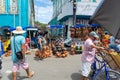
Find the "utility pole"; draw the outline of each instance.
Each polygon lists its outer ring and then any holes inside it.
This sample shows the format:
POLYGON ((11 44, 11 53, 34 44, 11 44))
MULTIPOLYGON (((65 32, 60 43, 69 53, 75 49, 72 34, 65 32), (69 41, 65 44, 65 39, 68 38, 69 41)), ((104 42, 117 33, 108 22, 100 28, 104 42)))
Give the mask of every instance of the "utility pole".
POLYGON ((73 0, 73 27, 76 23, 76 11, 77 5, 76 4, 76 0, 73 0))

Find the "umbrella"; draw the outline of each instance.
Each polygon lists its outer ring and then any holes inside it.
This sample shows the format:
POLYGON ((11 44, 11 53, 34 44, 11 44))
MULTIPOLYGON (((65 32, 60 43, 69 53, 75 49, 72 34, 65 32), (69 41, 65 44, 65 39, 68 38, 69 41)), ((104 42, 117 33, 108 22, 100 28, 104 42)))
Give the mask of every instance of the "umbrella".
POLYGON ((101 5, 94 14, 91 18, 90 21, 90 25, 92 23, 96 23, 100 25, 102 27, 109 31, 111 34, 117 38, 120 38, 120 0, 103 0, 102 4, 101 5))

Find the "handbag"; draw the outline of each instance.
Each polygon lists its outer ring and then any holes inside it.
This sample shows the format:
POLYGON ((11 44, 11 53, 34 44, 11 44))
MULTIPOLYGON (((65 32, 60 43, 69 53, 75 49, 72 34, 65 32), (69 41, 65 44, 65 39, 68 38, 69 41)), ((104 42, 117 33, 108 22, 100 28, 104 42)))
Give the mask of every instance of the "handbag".
POLYGON ((20 51, 16 52, 15 43, 15 35, 14 38, 14 48, 16 56, 18 60, 22 60, 23 58, 22 52, 20 51))

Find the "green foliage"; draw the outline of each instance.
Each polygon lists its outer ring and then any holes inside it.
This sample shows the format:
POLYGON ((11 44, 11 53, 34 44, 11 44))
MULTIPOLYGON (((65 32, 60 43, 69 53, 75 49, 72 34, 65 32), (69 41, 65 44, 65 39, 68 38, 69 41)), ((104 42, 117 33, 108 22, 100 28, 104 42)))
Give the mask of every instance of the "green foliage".
POLYGON ((38 21, 35 21, 35 25, 37 25, 41 27, 42 28, 46 28, 47 26, 47 24, 42 23, 38 21))

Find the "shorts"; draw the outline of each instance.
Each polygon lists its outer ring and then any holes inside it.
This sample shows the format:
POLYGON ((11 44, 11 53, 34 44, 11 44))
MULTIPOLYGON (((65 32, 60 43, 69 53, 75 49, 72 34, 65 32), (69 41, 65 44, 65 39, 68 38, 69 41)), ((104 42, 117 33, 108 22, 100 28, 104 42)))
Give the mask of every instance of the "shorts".
POLYGON ((17 72, 20 68, 20 65, 23 69, 27 69, 28 67, 28 63, 25 61, 24 63, 18 62, 14 62, 13 65, 13 72, 17 72))
POLYGON ((91 67, 92 63, 88 62, 82 62, 82 75, 86 77, 88 77, 90 73, 91 69, 91 67))

